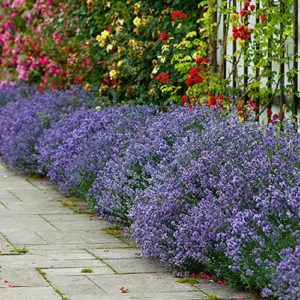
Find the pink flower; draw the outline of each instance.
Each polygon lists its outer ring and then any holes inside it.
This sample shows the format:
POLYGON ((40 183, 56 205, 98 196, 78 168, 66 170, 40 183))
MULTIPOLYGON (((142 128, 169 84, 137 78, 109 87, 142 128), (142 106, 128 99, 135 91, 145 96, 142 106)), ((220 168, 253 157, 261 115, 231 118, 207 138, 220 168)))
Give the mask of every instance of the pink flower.
POLYGON ((12 8, 16 8, 23 7, 25 4, 25 0, 14 0, 14 2, 12 4, 12 8))
POLYGON ((52 37, 56 44, 59 44, 60 42, 60 37, 57 31, 57 29, 52 35, 52 37))

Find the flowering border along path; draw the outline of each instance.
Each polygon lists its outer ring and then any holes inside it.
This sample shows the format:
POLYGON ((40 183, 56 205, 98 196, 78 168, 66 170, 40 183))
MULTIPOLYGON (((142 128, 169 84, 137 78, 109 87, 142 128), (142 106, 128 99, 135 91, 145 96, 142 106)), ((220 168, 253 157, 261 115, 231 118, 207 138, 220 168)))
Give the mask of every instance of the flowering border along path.
POLYGON ((18 175, 0 165, 0 234, 2 242, 6 239, 5 245, 7 250, 10 243, 10 251, 1 253, 0 258, 0 300, 18 300, 27 299, 46 300, 59 299, 84 300, 99 299, 103 300, 124 299, 174 299, 210 299, 213 295, 223 299, 255 299, 253 295, 235 290, 226 285, 219 285, 203 280, 193 286, 185 283, 178 283, 165 266, 157 261, 142 258, 139 249, 107 233, 105 229, 108 225, 105 221, 90 214, 76 214, 64 205, 66 198, 49 186, 47 182, 18 175))
POLYGON ((6 245, 11 244, 15 249, 0 255, 0 300, 17 300, 30 299, 43 300, 61 299, 82 300, 99 299, 103 300, 122 299, 210 299, 208 294, 214 294, 223 299, 255 299, 253 295, 235 290, 226 286, 221 286, 203 279, 199 284, 191 285, 179 282, 170 274, 165 266, 156 261, 142 258, 138 249, 113 236, 106 233, 107 222, 89 214, 76 214, 59 202, 67 200, 60 194, 52 189, 45 181, 29 179, 15 174, 0 165, 0 233, 6 245))

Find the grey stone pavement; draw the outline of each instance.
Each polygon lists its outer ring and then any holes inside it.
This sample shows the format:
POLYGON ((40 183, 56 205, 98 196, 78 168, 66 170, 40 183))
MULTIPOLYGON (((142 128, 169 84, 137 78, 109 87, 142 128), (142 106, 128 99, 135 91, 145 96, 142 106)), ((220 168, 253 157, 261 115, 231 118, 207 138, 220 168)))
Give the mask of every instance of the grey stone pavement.
POLYGON ((178 283, 168 268, 155 260, 142 258, 139 250, 128 243, 109 234, 103 229, 108 226, 106 222, 89 214, 77 214, 61 203, 65 198, 45 181, 32 179, 17 174, 0 165, 0 300, 53 300, 57 299, 84 300, 117 300, 122 299, 151 300, 186 300, 217 299, 255 299, 254 295, 246 292, 233 289, 226 285, 220 285, 204 280, 193 286, 186 283, 178 283), (122 286, 127 293, 121 293, 122 286))

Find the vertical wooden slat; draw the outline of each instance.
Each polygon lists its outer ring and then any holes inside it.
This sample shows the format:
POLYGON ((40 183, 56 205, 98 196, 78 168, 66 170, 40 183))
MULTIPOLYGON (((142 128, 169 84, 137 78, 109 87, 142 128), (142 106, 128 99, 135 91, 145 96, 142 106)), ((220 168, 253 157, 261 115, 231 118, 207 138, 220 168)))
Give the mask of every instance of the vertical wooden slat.
MULTIPOLYGON (((260 99, 261 98, 257 97, 255 99, 255 104, 257 108, 256 112, 256 116, 258 116, 260 111, 260 99)), ((260 71, 260 69, 256 67, 255 74, 256 81, 259 81, 260 71)), ((256 10, 259 10, 260 6, 260 1, 258 0, 256 3, 256 10)), ((258 57, 259 53, 259 44, 257 44, 256 49, 256 54, 258 57)), ((256 17, 256 24, 260 22, 260 19, 258 15, 256 17)), ((260 88, 258 85, 256 92, 259 93, 260 88)))
POLYGON ((218 0, 210 0, 208 4, 208 7, 210 11, 213 11, 211 18, 211 21, 213 25, 213 30, 211 38, 211 48, 207 50, 209 51, 212 62, 214 72, 216 73, 218 68, 217 48, 218 32, 218 27, 214 25, 217 23, 218 19, 218 9, 217 11, 218 4, 218 0))
MULTIPOLYGON (((285 94, 285 65, 283 61, 285 57, 285 39, 283 36, 284 29, 284 25, 281 21, 280 26, 280 56, 281 60, 280 65, 280 91, 280 120, 283 121, 284 117, 284 107, 286 103, 285 94)), ((280 12, 283 13, 284 13, 285 9, 284 3, 280 2, 280 12)))
MULTIPOLYGON (((223 14, 223 47, 223 58, 220 59, 223 59, 222 65, 223 63, 223 79, 226 79, 227 75, 227 64, 226 57, 225 57, 227 54, 227 42, 226 44, 227 36, 227 28, 226 24, 227 18, 227 14, 223 14)), ((228 6, 228 2, 226 0, 225 10, 226 10, 228 6)))
POLYGON ((297 55, 298 57, 299 45, 299 28, 298 30, 299 22, 299 10, 298 12, 299 6, 299 2, 298 0, 294 0, 294 5, 293 9, 294 15, 294 58, 293 65, 294 69, 298 70, 294 77, 294 88, 292 108, 294 117, 296 122, 297 122, 297 115, 299 111, 299 98, 297 94, 298 92, 298 81, 299 73, 298 75, 299 69, 299 65, 297 55))
MULTIPOLYGON (((232 72, 233 76, 233 88, 236 88, 237 84, 236 79, 237 73, 236 62, 236 58, 234 55, 233 60, 233 74, 232 72)), ((235 39, 233 42, 233 55, 237 50, 237 42, 235 39)), ((237 0, 233 0, 233 5, 237 11, 237 0)))
MULTIPOLYGON (((273 103, 272 94, 272 75, 270 72, 267 79, 267 87, 269 92, 268 99, 268 109, 272 109, 272 101, 273 103)), ((272 51, 271 39, 269 39, 268 44, 268 58, 269 62, 268 64, 268 68, 271 73, 272 70, 272 61, 270 60, 270 56, 272 55, 271 51, 272 51)), ((268 6, 269 6, 273 5, 272 0, 268 1, 268 6)), ((270 120, 270 116, 268 116, 268 120, 270 120)))

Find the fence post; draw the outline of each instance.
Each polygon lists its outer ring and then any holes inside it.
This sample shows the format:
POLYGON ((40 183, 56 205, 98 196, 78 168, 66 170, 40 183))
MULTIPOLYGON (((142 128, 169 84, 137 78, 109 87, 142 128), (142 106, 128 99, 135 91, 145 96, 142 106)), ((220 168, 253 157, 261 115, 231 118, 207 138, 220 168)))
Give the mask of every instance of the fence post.
MULTIPOLYGON (((260 99, 261 98, 257 97, 255 99, 255 104, 257 108, 256 112, 256 116, 258 116, 260 111, 260 99)), ((256 81, 258 81, 260 76, 260 69, 256 67, 255 74, 256 81)), ((260 6, 260 1, 256 1, 256 10, 259 10, 260 6)), ((257 45, 256 48, 256 55, 259 55, 259 45, 257 45)), ((260 22, 260 19, 258 15, 256 17, 256 24, 260 22)), ((258 88, 256 89, 257 93, 259 93, 260 87, 256 87, 258 88)))
MULTIPOLYGON (((280 65, 280 77, 281 75, 280 82, 280 121, 283 121, 284 117, 284 107, 286 103, 285 94, 285 64, 283 60, 284 60, 285 56, 285 38, 283 37, 284 25, 282 21, 280 24, 280 60, 281 58, 280 65)), ((284 2, 283 4, 280 0, 280 13, 284 14, 285 9, 284 2)))
MULTIPOLYGON (((232 64, 233 69, 234 67, 233 72, 233 88, 236 88, 237 84, 236 79, 237 74, 236 63, 236 58, 234 55, 233 59, 232 64)), ((235 40, 233 40, 233 54, 235 54, 236 50, 237 52, 237 41, 235 40)), ((233 0, 233 8, 234 6, 237 12, 237 0, 233 0)))
POLYGON ((298 89, 299 83, 298 85, 299 69, 298 57, 299 45, 299 32, 298 28, 299 24, 299 11, 298 13, 299 5, 298 0, 294 0, 293 10, 294 14, 294 34, 293 32, 294 38, 294 53, 293 66, 296 71, 297 69, 297 73, 294 76, 294 87, 293 91, 292 108, 293 117, 295 121, 296 125, 297 123, 297 116, 299 109, 299 102, 298 89))

